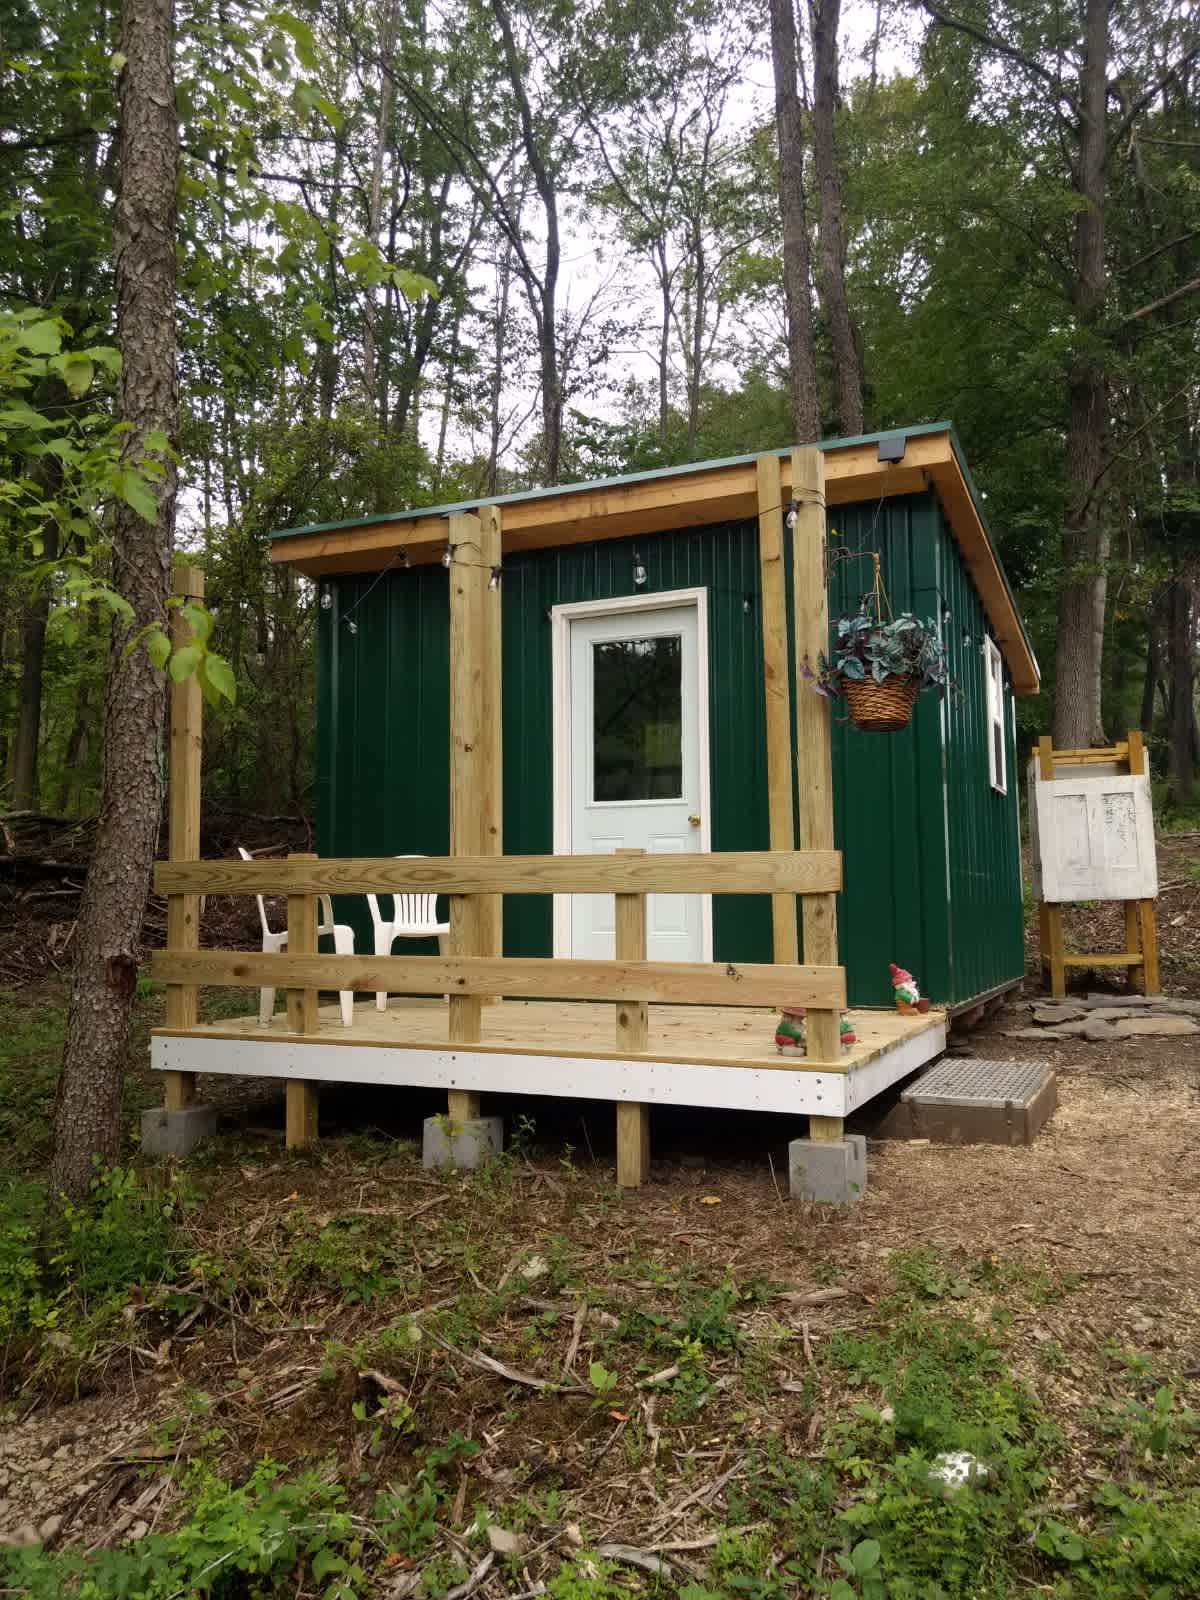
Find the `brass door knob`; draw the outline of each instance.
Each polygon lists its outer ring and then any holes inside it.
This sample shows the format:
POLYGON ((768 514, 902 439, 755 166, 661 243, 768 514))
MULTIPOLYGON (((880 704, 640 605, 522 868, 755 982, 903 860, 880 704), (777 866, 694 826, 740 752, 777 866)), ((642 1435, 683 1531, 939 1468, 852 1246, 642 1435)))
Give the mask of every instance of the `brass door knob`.
POLYGON ((698 815, 690 815, 688 818, 689 825, 694 828, 698 828, 701 824, 701 817, 698 815))

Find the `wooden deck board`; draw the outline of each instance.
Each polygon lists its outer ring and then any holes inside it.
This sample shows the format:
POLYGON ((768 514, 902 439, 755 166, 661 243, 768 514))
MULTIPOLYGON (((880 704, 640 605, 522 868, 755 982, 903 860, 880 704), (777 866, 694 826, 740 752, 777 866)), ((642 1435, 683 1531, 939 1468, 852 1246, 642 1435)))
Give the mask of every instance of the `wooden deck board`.
MULTIPOLYGON (((776 1011, 725 1007, 652 1005, 649 1009, 649 1039, 645 1057, 656 1061, 791 1071, 854 1072, 918 1034, 945 1024, 944 1013, 934 1010, 923 1016, 904 1016, 888 1010, 859 1010, 850 1012, 859 1040, 834 1063, 780 1055, 772 1044, 776 1011)), ((470 1047, 475 1051, 614 1059, 614 1007, 607 1003, 510 1001, 484 1011, 481 1042, 470 1047)), ((436 1000, 395 998, 382 1014, 371 1005, 356 1005, 353 1028, 344 1028, 336 1004, 320 1008, 319 1043, 354 1048, 444 1048, 448 1042, 447 1005, 436 1000)), ((288 1029, 286 1013, 280 1012, 267 1029, 259 1026, 255 1015, 198 1025, 190 1030, 156 1029, 155 1036, 295 1042, 302 1037, 288 1029)))

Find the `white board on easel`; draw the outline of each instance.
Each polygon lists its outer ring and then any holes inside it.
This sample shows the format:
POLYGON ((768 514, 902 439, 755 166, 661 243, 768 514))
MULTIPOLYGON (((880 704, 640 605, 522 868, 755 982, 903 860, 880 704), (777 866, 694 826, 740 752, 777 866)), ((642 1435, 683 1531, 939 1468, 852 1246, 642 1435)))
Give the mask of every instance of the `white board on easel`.
POLYGON ((1052 780, 1040 779, 1035 761, 1029 771, 1030 820, 1035 892, 1045 902, 1122 901, 1156 898, 1158 888, 1152 803, 1148 775, 1057 776, 1052 780))

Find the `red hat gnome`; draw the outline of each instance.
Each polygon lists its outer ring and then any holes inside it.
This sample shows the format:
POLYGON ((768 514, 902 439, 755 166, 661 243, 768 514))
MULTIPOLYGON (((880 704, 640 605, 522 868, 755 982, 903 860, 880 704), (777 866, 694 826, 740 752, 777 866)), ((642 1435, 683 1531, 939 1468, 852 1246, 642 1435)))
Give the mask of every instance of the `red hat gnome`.
POLYGON ((893 963, 889 963, 891 977, 897 1009, 901 1014, 911 1015, 927 1013, 931 1007, 929 999, 921 996, 916 980, 911 973, 893 963))

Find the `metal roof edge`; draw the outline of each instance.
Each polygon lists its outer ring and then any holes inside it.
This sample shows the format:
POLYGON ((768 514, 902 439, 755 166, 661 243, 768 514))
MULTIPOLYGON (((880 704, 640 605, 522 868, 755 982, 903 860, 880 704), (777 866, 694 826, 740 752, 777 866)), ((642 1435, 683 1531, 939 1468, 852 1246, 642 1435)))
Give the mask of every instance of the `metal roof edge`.
POLYGON ((987 516, 983 508, 981 496, 969 468, 961 441, 953 423, 940 425, 947 429, 958 466, 968 491, 985 538, 988 542, 1013 610, 1024 644, 1040 685, 1042 677, 1042 672, 1019 606, 1003 562, 1000 558, 987 516))
MULTIPOLYGON (((674 466, 493 496, 482 496, 456 502, 414 507, 407 510, 339 521, 274 530, 269 537, 274 540, 367 527, 428 516, 447 515, 474 510, 487 505, 501 506, 558 495, 587 492, 658 479, 663 479, 753 463, 760 456, 766 454, 787 455, 794 446, 786 445, 748 454, 680 464, 674 466)), ((824 452, 873 443, 896 436, 908 438, 949 432, 965 476, 966 469, 952 423, 942 421, 911 426, 896 426, 868 434, 820 440, 817 445, 824 452)), ((968 477, 973 499, 977 497, 968 477)))

